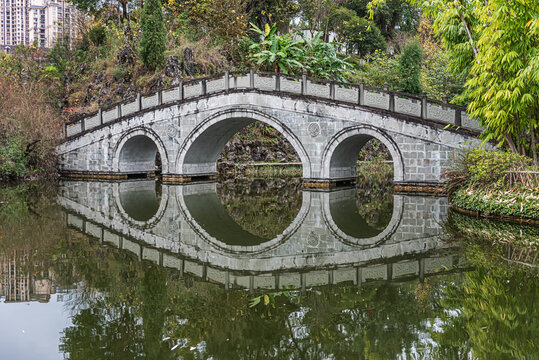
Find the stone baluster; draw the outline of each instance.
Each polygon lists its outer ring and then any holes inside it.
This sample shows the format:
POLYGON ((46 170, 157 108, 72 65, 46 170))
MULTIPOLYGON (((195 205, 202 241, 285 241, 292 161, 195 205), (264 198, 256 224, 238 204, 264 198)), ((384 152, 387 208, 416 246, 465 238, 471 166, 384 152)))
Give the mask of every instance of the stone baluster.
POLYGON ((206 95, 207 91, 207 80, 205 79, 203 79, 201 83, 201 93, 202 91, 201 95, 206 95))
POLYGON ((388 265, 387 263, 387 281, 391 281, 393 278, 393 263, 389 263, 388 265))
POLYGON ((425 259, 423 258, 418 260, 419 264, 419 278, 420 282, 422 282, 424 281, 425 267, 425 259))
POLYGON ((421 118, 423 119, 427 119, 427 100, 426 93, 427 92, 423 91, 421 103, 421 118))
POLYGON ((358 94, 359 100, 359 105, 363 106, 365 103, 365 95, 364 91, 365 83, 363 78, 359 86, 359 96, 358 94))
POLYGON ((306 95, 307 93, 307 76, 305 72, 302 75, 302 82, 301 93, 302 95, 306 95))
POLYGON ((254 89, 255 85, 254 73, 254 69, 252 68, 250 68, 249 76, 250 82, 250 88, 253 89, 254 89))
POLYGON ((229 70, 225 71, 224 78, 224 84, 225 92, 229 92, 229 71, 227 71, 229 70))
POLYGON ((394 91, 389 91, 389 111, 394 112, 395 112, 395 95, 394 91))
POLYGON ((454 125, 458 126, 462 126, 462 111, 459 109, 455 109, 454 116, 455 114, 454 125))
MULTIPOLYGON (((137 111, 141 111, 142 109, 142 97, 140 93, 137 93, 136 97, 137 105, 137 111)), ((102 117, 100 113, 100 115, 101 121, 100 121, 102 125, 102 117)), ((100 111, 101 113, 101 110, 100 111)))
POLYGON ((180 79, 180 82, 178 87, 179 97, 180 100, 184 100, 184 90, 183 83, 183 79, 184 78, 180 79))
POLYGON ((281 78, 280 73, 276 73, 275 82, 275 91, 280 91, 280 86, 281 78))
POLYGON ((122 116, 122 114, 121 103, 119 103, 116 105, 117 109, 117 118, 121 118, 122 116))
POLYGON ((359 268, 356 268, 356 284, 358 288, 361 288, 363 280, 363 269, 361 267, 357 267, 359 268))
POLYGON ((330 98, 333 100, 335 100, 336 96, 335 91, 335 81, 333 76, 331 77, 330 86, 330 98))
POLYGON ((158 100, 158 105, 161 105, 163 102, 162 90, 160 90, 157 92, 158 100))

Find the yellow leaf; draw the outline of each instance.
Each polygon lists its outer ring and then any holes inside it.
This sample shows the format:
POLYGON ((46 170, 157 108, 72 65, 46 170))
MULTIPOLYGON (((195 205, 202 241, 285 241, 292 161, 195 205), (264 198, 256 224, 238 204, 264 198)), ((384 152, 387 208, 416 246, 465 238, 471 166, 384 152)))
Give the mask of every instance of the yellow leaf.
POLYGON ((269 304, 269 297, 268 295, 264 295, 264 304, 267 305, 269 304))

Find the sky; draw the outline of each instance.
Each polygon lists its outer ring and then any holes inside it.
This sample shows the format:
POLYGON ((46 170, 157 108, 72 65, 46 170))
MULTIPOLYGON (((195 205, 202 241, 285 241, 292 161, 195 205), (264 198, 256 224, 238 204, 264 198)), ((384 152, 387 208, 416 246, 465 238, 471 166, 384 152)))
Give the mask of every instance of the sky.
POLYGON ((69 312, 64 310, 64 302, 57 302, 57 295, 52 295, 49 303, 28 302, 18 303, 4 303, 2 298, 0 302, 0 359, 21 360, 33 359, 48 360, 64 359, 59 350, 59 342, 62 330, 71 325, 69 312))

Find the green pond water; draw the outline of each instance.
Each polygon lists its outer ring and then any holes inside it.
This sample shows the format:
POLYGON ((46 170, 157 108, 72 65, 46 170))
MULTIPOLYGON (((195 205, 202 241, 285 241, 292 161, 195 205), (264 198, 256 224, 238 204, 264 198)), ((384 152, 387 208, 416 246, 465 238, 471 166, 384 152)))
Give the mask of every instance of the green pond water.
POLYGON ((393 193, 390 188, 340 188, 330 191, 304 191, 298 179, 280 180, 242 180, 169 185, 150 180, 111 182, 62 181, 58 186, 0 186, 0 359, 465 359, 539 359, 539 278, 537 273, 539 228, 477 219, 452 213, 445 197, 393 193))

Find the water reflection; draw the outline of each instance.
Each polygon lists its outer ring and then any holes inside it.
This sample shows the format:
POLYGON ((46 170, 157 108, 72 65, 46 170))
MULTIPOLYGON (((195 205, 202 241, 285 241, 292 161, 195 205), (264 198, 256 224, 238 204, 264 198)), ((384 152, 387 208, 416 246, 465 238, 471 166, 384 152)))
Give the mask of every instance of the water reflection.
MULTIPOLYGON (((382 212, 387 213, 385 226, 371 226, 358 212, 355 188, 327 192, 301 191, 296 193, 296 200, 283 207, 279 205, 287 191, 252 191, 252 198, 261 197, 261 201, 244 202, 240 211, 237 201, 227 197, 222 185, 218 191, 217 183, 203 183, 184 185, 161 185, 160 205, 155 204, 156 196, 150 197, 153 201, 152 219, 144 223, 132 217, 128 208, 114 204, 136 203, 138 196, 137 187, 146 194, 154 190, 155 181, 137 181, 120 183, 69 181, 62 184, 58 201, 69 213, 67 220, 69 225, 103 241, 135 253, 140 259, 149 259, 166 266, 187 268, 194 273, 223 278, 224 274, 220 269, 266 273, 279 270, 293 270, 334 266, 352 266, 433 251, 443 250, 448 247, 439 239, 442 232, 440 222, 447 213, 447 200, 441 197, 423 197, 395 194, 382 212), (272 227, 272 223, 276 223, 275 228, 284 229, 278 233, 265 230, 272 227)), ((385 269, 371 270, 385 278, 392 275, 385 269)), ((419 273, 420 264, 409 265, 411 271, 419 273)), ((286 286, 298 283, 295 279, 286 281, 286 286)), ((292 184, 292 189, 297 189, 297 184, 292 184)), ((343 269, 343 277, 348 278, 343 269)))
MULTIPOLYGON (((34 303, 21 312, 15 303, 0 304, 0 318, 14 324, 0 329, 2 358, 133 359, 242 359, 265 358, 287 359, 428 358, 438 359, 459 358, 532 358, 539 351, 535 336, 539 317, 535 300, 539 294, 535 275, 511 269, 502 262, 484 258, 485 249, 465 246, 466 261, 454 243, 442 243, 441 220, 447 212, 444 198, 393 195, 391 218, 375 243, 354 237, 340 228, 331 205, 346 201, 349 188, 335 192, 301 192, 301 205, 272 246, 226 244, 212 236, 193 217, 184 197, 219 193, 215 184, 162 187, 158 208, 147 221, 134 219, 121 199, 122 183, 100 183, 71 182, 63 184, 58 199, 68 214, 40 193, 0 191, 0 251, 2 284, 9 283, 11 293, 23 294, 29 281, 48 281, 49 304, 34 303), (44 335, 27 337, 14 326, 25 322, 28 328, 44 329, 44 335), (49 319, 37 314, 52 314, 61 319, 60 334, 49 319), (44 342, 55 344, 37 355, 32 351, 44 342), (254 297, 262 299, 257 306, 248 307, 254 297), (14 267, 19 281, 11 282, 14 267), (64 312, 56 312, 58 302, 64 306, 64 312), (42 305, 39 311, 28 311, 42 305), (236 289, 251 288, 251 292, 236 289)), ((535 230, 502 227, 510 233, 536 234, 535 230)), ((21 301, 39 300, 30 293, 41 287, 34 285, 21 301)), ((234 214, 233 219, 249 219, 249 209, 234 214)), ((231 200, 221 194, 219 203, 227 210, 231 200)), ((466 230, 473 226, 464 218, 458 228, 466 230)))
POLYGON ((160 188, 159 184, 153 181, 141 181, 139 182, 126 182, 120 183, 119 198, 120 205, 119 208, 124 211, 128 218, 132 219, 135 222, 149 222, 157 213, 161 203, 160 194, 160 188))

